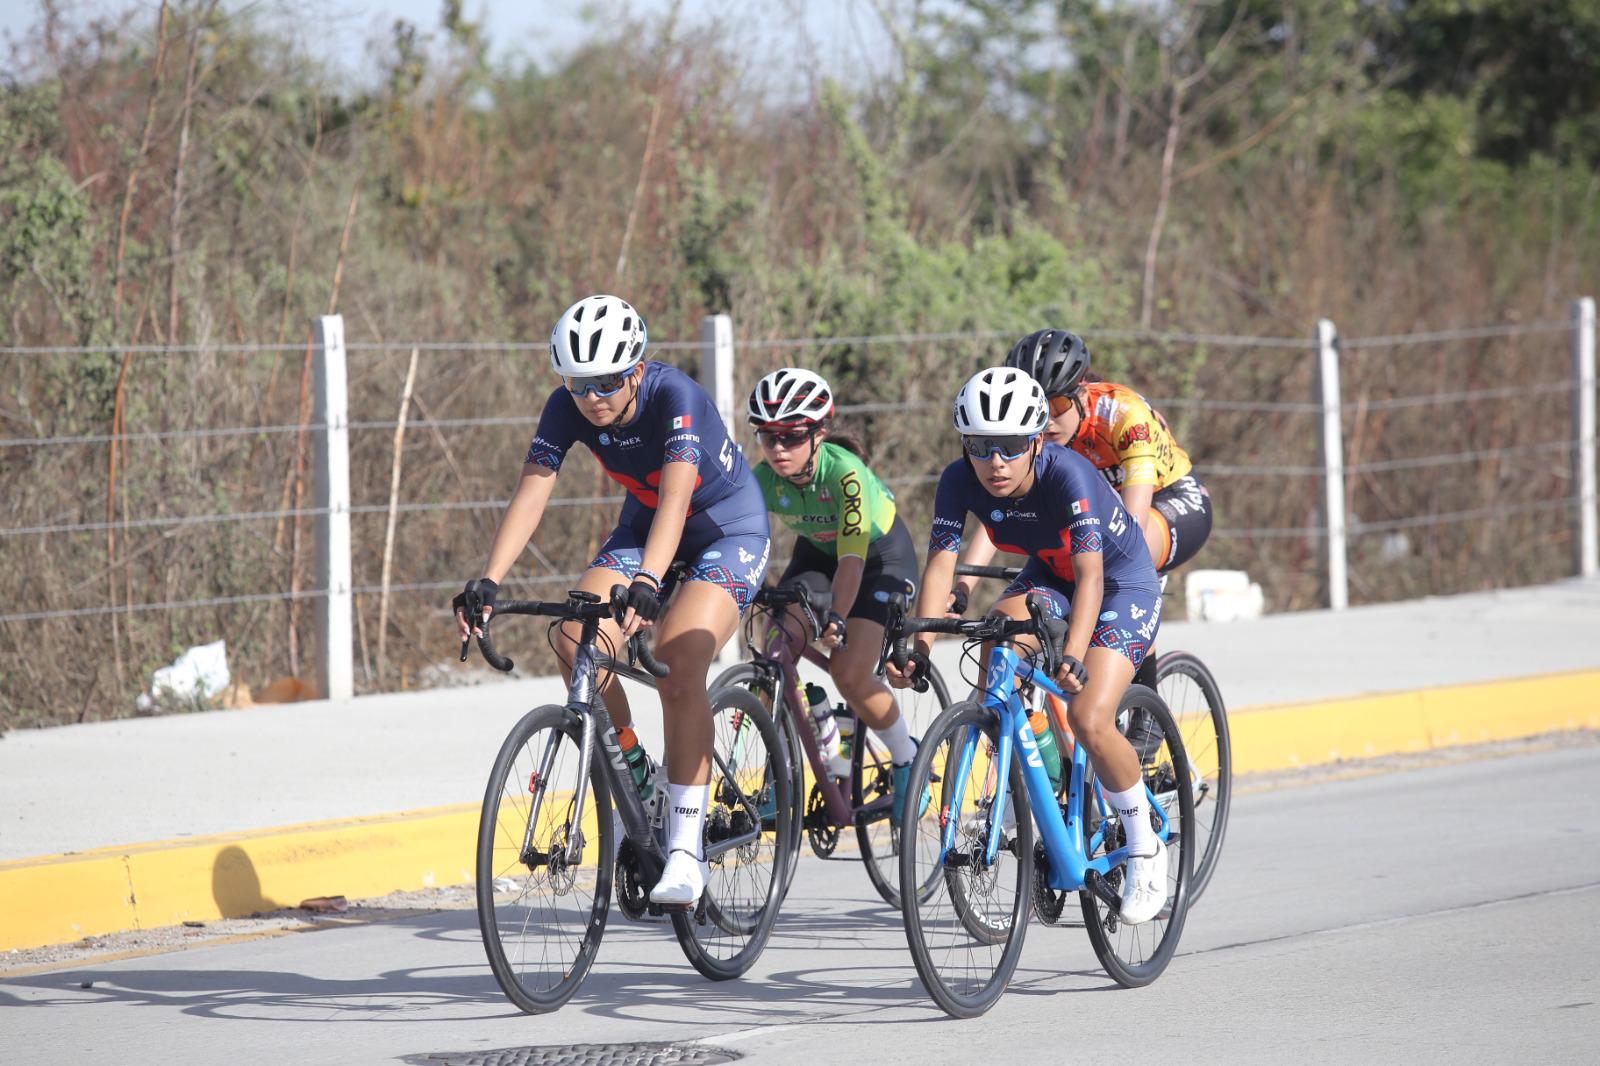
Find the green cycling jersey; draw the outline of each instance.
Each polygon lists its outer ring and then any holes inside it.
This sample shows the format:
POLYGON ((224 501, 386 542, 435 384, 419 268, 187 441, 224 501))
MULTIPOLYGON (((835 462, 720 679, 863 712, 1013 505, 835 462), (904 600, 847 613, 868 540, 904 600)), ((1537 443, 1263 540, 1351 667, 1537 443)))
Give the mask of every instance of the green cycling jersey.
POLYGON ((871 544, 892 528, 896 513, 893 495, 859 457, 843 447, 825 441, 817 448, 813 476, 806 485, 797 485, 776 473, 764 460, 753 468, 769 511, 779 516, 786 526, 829 555, 866 558, 871 544))

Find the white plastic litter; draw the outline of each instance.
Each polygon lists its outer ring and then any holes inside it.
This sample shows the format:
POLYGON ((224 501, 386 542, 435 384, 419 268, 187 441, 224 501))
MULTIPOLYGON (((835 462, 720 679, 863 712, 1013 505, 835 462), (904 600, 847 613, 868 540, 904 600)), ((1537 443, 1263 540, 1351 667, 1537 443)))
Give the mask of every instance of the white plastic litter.
POLYGON ((1260 585, 1249 580, 1247 572, 1234 570, 1196 570, 1188 573, 1185 588, 1187 618, 1194 621, 1232 621, 1259 618, 1264 611, 1264 596, 1260 585))
POLYGON ((171 665, 157 670, 153 673, 150 691, 135 698, 138 709, 149 710, 159 703, 174 702, 201 702, 219 693, 231 683, 231 676, 227 665, 225 639, 210 644, 191 647, 171 665))

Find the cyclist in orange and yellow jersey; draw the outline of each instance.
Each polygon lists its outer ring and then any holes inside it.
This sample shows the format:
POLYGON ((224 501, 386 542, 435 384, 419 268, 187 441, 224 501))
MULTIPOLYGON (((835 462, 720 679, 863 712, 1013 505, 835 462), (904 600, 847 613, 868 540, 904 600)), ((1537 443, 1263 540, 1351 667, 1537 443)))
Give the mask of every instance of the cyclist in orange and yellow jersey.
MULTIPOLYGON (((1043 433, 1049 442, 1068 446, 1088 458, 1116 490, 1127 513, 1142 529, 1156 571, 1164 573, 1192 559, 1210 535, 1213 517, 1210 493, 1193 474, 1191 459, 1175 441, 1164 419, 1137 392, 1121 384, 1088 379, 1091 356, 1081 337, 1067 331, 1048 329, 1029 334, 1012 347, 1005 364, 1030 374, 1041 385, 1049 401, 1051 417, 1043 433)), ((996 549, 981 530, 962 561, 983 566, 991 559, 996 549)), ((953 594, 952 610, 963 613, 974 578, 961 578, 953 594)))

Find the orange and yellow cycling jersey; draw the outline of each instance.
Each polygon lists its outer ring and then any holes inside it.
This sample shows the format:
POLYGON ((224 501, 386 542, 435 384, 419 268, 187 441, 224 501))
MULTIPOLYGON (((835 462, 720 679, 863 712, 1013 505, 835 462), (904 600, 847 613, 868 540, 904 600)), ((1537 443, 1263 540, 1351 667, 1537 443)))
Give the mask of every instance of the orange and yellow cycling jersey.
POLYGON ((1158 491, 1171 485, 1192 471, 1191 459, 1176 443, 1164 419, 1139 394, 1125 386, 1105 381, 1085 382, 1080 393, 1086 416, 1070 444, 1072 448, 1089 459, 1118 491, 1126 485, 1153 485, 1158 491))

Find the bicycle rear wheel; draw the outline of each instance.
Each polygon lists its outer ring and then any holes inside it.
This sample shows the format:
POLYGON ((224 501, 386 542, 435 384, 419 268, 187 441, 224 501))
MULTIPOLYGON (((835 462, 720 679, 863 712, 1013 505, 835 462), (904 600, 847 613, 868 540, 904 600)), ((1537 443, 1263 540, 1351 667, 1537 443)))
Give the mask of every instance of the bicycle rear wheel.
MULTIPOLYGON (((899 890, 899 855, 902 829, 893 826, 888 809, 866 818, 859 817, 863 807, 892 795, 893 762, 887 747, 858 719, 854 746, 852 752, 851 801, 858 815, 856 834, 866 872, 874 888, 885 902, 898 909, 901 905, 899 890)), ((948 690, 940 673, 930 664, 928 691, 919 693, 912 689, 897 690, 897 702, 912 738, 921 738, 950 703, 948 690)))
POLYGON ((784 700, 774 692, 770 674, 747 661, 730 667, 717 676, 709 688, 710 693, 727 686, 747 691, 757 699, 773 721, 779 735, 779 746, 785 754, 790 775, 789 804, 770 813, 763 812, 769 825, 781 814, 791 822, 786 852, 782 857, 784 864, 781 893, 786 896, 794 878, 798 863, 801 838, 807 761, 800 739, 795 730, 784 700))
POLYGON ((1228 721, 1219 686, 1205 665, 1191 653, 1176 650, 1159 657, 1157 667, 1157 691, 1171 712, 1181 734, 1187 756, 1194 771, 1195 814, 1194 837, 1195 869, 1189 893, 1189 907, 1194 906, 1211 879, 1222 849, 1231 803, 1231 745, 1228 721))
POLYGON ((746 689, 731 687, 712 691, 713 755, 704 837, 711 872, 699 905, 691 912, 671 911, 674 930, 687 958, 701 974, 712 980, 727 980, 744 974, 763 951, 783 897, 782 880, 791 846, 792 819, 780 817, 764 822, 761 808, 785 812, 791 803, 788 767, 775 726, 759 699, 746 689), (716 853, 719 844, 742 837, 744 842, 716 853))
MULTIPOLYGON (((1169 818, 1168 902, 1153 920, 1137 925, 1122 924, 1111 906, 1088 887, 1080 893, 1083 916, 1095 954, 1110 977, 1125 988, 1147 985, 1163 973, 1176 950, 1185 920, 1194 861, 1194 845, 1190 836, 1194 822, 1192 781, 1178 728, 1160 698, 1144 685, 1131 685, 1119 705, 1119 719, 1124 712, 1146 715, 1161 739, 1141 755, 1144 781, 1169 818)), ((1102 797, 1091 767, 1085 783, 1083 822, 1087 853, 1092 859, 1124 846, 1126 836, 1114 809, 1102 797)), ((1104 879, 1112 893, 1120 893, 1125 868, 1117 865, 1104 879)), ((1152 810, 1152 824, 1158 819, 1152 810)))
POLYGON ((1015 815, 1004 817, 1000 846, 992 864, 987 860, 987 843, 1002 782, 991 769, 998 731, 994 715, 970 700, 950 706, 929 729, 910 772, 912 789, 933 788, 933 801, 924 815, 906 824, 907 838, 900 856, 900 884, 907 939, 919 976, 935 1002, 952 1017, 974 1017, 985 1013, 1003 992, 1017 964, 1024 942, 1033 876, 1032 822, 1019 762, 1013 758, 1004 805, 1015 815), (955 823, 953 847, 943 850, 944 825, 955 823), (963 761, 970 763, 964 775, 957 773, 963 761), (932 891, 918 891, 932 879, 932 891), (973 921, 985 932, 974 934, 973 921))
POLYGON ((492 973, 509 1000, 529 1014, 556 1010, 572 996, 591 969, 608 917, 615 848, 608 790, 602 775, 581 764, 581 721, 566 708, 549 704, 528 713, 516 724, 499 751, 483 801, 477 842, 476 887, 479 924, 492 973), (587 774, 588 787, 581 811, 574 804, 578 783, 587 774))

